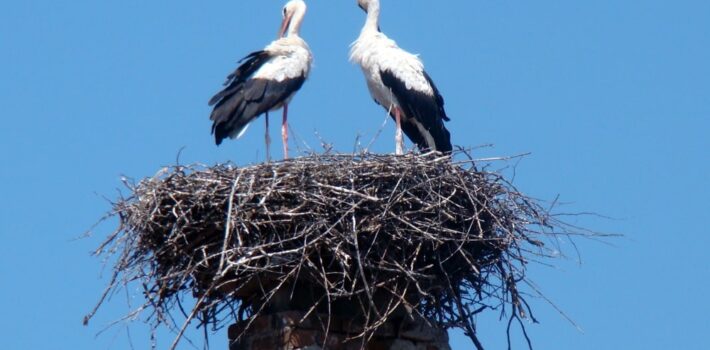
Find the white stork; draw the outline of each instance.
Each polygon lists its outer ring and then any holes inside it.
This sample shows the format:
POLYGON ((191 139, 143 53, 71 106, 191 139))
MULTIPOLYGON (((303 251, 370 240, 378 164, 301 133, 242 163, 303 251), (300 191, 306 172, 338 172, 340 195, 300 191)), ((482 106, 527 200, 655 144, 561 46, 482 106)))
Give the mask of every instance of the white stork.
POLYGON ((267 158, 270 158, 269 149, 270 145, 268 112, 283 107, 282 135, 284 159, 288 159, 288 104, 307 78, 312 65, 312 54, 306 42, 298 35, 307 8, 304 0, 290 0, 283 9, 283 21, 279 31, 278 38, 262 50, 251 53, 238 63, 242 64, 227 79, 224 89, 215 95, 209 102, 210 106, 215 105, 210 117, 213 122, 212 131, 215 137, 216 144, 220 145, 225 138, 238 138, 242 136, 251 122, 261 114, 266 114, 266 136, 267 158))
POLYGON ((358 0, 358 4, 367 14, 367 19, 359 37, 351 46, 350 60, 360 65, 365 76, 370 93, 376 102, 384 107, 396 122, 396 154, 402 154, 404 146, 402 131, 423 151, 435 150, 446 154, 452 151, 449 131, 444 127, 444 122, 449 120, 445 112, 443 99, 434 83, 424 69, 422 61, 416 56, 399 48, 396 43, 380 31, 379 26, 380 4, 379 0, 358 0))

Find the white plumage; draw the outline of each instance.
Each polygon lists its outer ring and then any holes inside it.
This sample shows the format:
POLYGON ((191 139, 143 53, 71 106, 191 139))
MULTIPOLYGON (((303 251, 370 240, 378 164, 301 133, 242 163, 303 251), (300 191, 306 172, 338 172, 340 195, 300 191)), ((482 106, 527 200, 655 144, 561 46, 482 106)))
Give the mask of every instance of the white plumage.
POLYGON ((309 47, 305 41, 296 32, 285 37, 280 38, 273 42, 264 49, 272 58, 263 64, 254 74, 251 78, 258 79, 264 79, 282 82, 287 79, 291 79, 303 76, 307 78, 310 72, 312 64, 312 55, 309 47))
POLYGON ((367 12, 367 19, 359 37, 351 46, 350 59, 361 66, 370 92, 374 100, 385 108, 397 122, 396 154, 403 154, 402 130, 422 150, 437 150, 443 152, 451 152, 450 136, 443 124, 443 120, 448 120, 443 107, 443 99, 425 71, 422 61, 416 56, 399 48, 396 43, 379 31, 380 0, 358 0, 359 6, 367 12))
MULTIPOLYGON (((351 60, 360 64, 366 76, 367 82, 373 87, 372 92, 387 95, 390 90, 383 85, 380 75, 381 71, 388 70, 405 83, 407 89, 413 89, 429 95, 433 95, 433 89, 424 77, 424 66, 421 60, 415 55, 403 50, 397 46, 396 42, 379 31, 371 31, 367 26, 351 48, 351 60)), ((382 100, 378 100, 382 105, 395 104, 397 99, 382 97, 382 100)))

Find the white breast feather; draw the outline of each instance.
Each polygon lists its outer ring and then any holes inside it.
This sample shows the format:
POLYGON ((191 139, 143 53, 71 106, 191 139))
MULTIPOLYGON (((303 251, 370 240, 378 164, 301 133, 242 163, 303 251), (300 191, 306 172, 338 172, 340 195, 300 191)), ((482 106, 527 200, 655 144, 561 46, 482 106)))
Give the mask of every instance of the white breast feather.
POLYGON ((386 89, 381 80, 380 71, 390 71, 398 79, 404 82, 407 88, 428 94, 433 96, 433 89, 425 77, 423 64, 417 56, 403 50, 397 46, 395 42, 381 33, 362 35, 351 47, 351 61, 358 63, 362 68, 373 96, 378 102, 383 103, 382 99, 394 99, 384 95, 389 95, 389 91, 373 91, 373 89, 386 89))
POLYGON ((266 63, 254 73, 253 77, 258 78, 279 81, 279 82, 301 76, 307 78, 311 69, 312 61, 312 55, 308 46, 303 40, 297 37, 291 36, 292 37, 282 38, 273 42, 264 49, 274 57, 266 63))

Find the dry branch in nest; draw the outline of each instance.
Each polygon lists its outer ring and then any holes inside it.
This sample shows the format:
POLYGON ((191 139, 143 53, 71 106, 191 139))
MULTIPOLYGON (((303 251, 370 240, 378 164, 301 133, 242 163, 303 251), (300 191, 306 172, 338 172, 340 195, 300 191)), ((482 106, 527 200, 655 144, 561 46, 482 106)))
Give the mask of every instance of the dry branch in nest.
POLYGON ((422 318, 438 327, 461 327, 480 349, 474 316, 487 309, 495 309, 513 319, 533 317, 517 286, 524 279, 527 259, 548 255, 542 240, 550 237, 561 224, 536 202, 522 194, 496 172, 476 171, 472 161, 455 162, 438 154, 402 156, 359 154, 353 155, 313 155, 292 160, 241 167, 231 165, 203 166, 174 166, 136 184, 127 184, 131 194, 115 203, 113 210, 121 224, 96 253, 115 257, 114 276, 107 295, 136 281, 142 288, 146 302, 141 308, 155 327, 166 324, 178 333, 176 344, 190 322, 218 328, 239 319, 252 317, 279 303, 276 296, 286 290, 291 297, 288 306, 312 313, 346 313, 365 325, 361 337, 368 337, 386 321, 412 316, 422 318), (174 323, 174 313, 182 313, 186 320, 183 325, 174 323), (189 308, 183 306, 190 297, 195 297, 189 308))

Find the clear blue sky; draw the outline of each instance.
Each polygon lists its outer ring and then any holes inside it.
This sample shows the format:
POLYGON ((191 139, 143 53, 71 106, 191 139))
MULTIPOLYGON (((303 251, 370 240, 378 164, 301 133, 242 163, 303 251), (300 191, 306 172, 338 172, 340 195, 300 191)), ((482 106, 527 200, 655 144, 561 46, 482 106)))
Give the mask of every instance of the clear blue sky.
MULTIPOLYGON (((594 229, 627 235, 608 244, 578 240, 582 261, 559 261, 556 268, 532 267, 530 276, 585 332, 579 332, 542 300, 533 300, 541 324, 528 327, 538 349, 707 349, 710 273, 708 218, 710 191, 710 2, 701 0, 465 1, 383 0, 382 29, 404 48, 420 54, 446 100, 453 143, 466 146, 496 144, 476 155, 489 156, 533 152, 517 168, 516 185, 542 200, 560 195, 569 211, 596 211, 615 219, 583 218, 574 222, 594 229)), ((92 238, 74 241, 110 208, 103 196, 115 198, 122 174, 137 178, 153 174, 163 165, 172 164, 183 146, 181 161, 211 163, 229 161, 246 164, 263 159, 263 123, 255 123, 243 139, 214 147, 206 102, 240 58, 272 41, 278 29, 282 1, 50 1, 6 1, 0 7, 0 194, 0 269, 1 349, 127 349, 126 328, 112 328, 97 338, 95 333, 127 311, 125 295, 117 295, 87 328, 81 325, 82 316, 91 309, 107 282, 99 261, 87 255, 113 227, 101 225, 92 238)), ((290 121, 300 140, 317 149, 320 136, 340 151, 352 151, 358 132, 368 141, 386 118, 384 111, 369 98, 360 70, 347 61, 348 46, 357 36, 365 17, 352 0, 311 0, 303 32, 316 57, 312 76, 292 104, 290 121)), ((481 320, 484 343, 491 349, 505 349, 504 324, 489 316, 481 320)), ((393 128, 390 122, 372 150, 385 153, 393 151, 393 128)), ((130 328, 135 349, 148 349, 145 326, 138 322, 130 328)), ((226 349, 225 333, 212 336, 213 349, 226 349)), ((451 342, 455 350, 472 348, 455 332, 451 342)), ((277 129, 273 128, 274 154, 280 154, 277 129)), ((173 337, 162 334, 158 346, 164 349, 173 337)))

